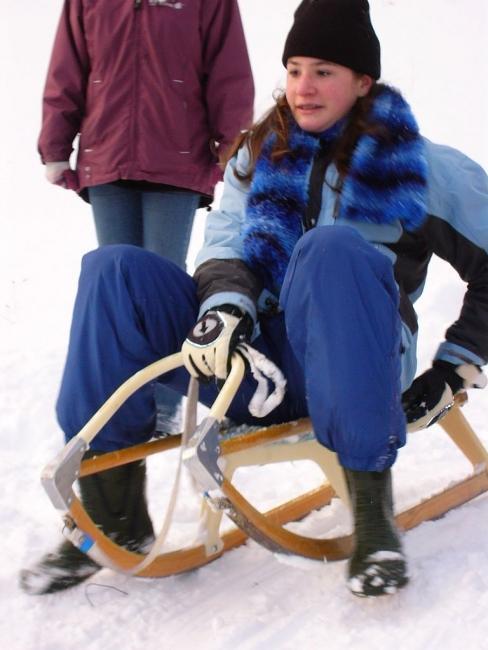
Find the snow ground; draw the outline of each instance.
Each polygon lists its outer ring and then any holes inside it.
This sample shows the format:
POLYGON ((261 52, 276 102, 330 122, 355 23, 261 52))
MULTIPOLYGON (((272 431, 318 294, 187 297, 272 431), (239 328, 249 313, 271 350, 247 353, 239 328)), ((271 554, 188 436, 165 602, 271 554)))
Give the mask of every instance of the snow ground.
MULTIPOLYGON (((485 495, 434 523, 426 523, 406 535, 405 543, 411 566, 412 584, 395 597, 373 601, 358 600, 347 593, 344 582, 345 565, 279 558, 251 542, 196 572, 160 580, 133 579, 104 570, 86 585, 63 594, 37 598, 24 595, 17 587, 17 570, 53 545, 62 525, 39 484, 40 469, 59 449, 61 438, 52 412, 64 355, 81 254, 96 245, 88 207, 72 194, 45 184, 35 149, 44 76, 61 1, 25 0, 21 3, 1 3, 0 16, 1 103, 0 212, 2 238, 0 266, 0 440, 3 487, 0 497, 4 552, 0 565, 1 645, 12 650, 117 650, 121 648, 226 650, 311 649, 326 647, 332 650, 393 646, 399 650, 481 650, 488 647, 488 499, 485 495)), ((485 0, 371 0, 372 14, 383 48, 383 78, 402 89, 414 108, 423 131, 431 139, 460 148, 487 168, 488 162, 488 106, 486 45, 488 33, 488 7, 485 0)), ((411 437, 394 470, 398 507, 406 507, 466 475, 470 468, 437 429, 411 437)), ((271 90, 284 79, 280 61, 282 43, 298 0, 240 0, 257 84, 257 114, 269 105, 271 90)), ((440 262, 433 265, 426 293, 419 307, 421 319, 420 368, 427 366, 447 324, 456 318, 463 292, 461 282, 440 262)), ((317 477, 310 467, 298 463, 241 473, 240 484, 261 503, 272 504, 279 498, 304 489, 317 477)), ((149 461, 151 510, 157 524, 162 521, 168 490, 167 477, 173 475, 175 455, 149 461)), ((347 530, 348 517, 339 503, 328 514, 316 513, 299 525, 302 531, 319 534, 347 530)), ((188 488, 177 510, 172 543, 190 538, 199 506, 188 488)), ((484 443, 488 445, 487 392, 473 394, 465 411, 484 443)), ((204 212, 196 224, 190 260, 200 243, 204 212)))

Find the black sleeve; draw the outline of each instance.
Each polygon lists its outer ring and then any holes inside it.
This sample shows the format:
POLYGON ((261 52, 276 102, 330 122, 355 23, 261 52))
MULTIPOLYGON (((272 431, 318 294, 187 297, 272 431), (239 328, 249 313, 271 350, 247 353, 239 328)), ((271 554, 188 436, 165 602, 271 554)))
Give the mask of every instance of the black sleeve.
POLYGON ((256 304, 262 289, 262 285, 259 281, 256 276, 242 260, 236 259, 210 259, 199 266, 195 271, 194 278, 197 284, 197 293, 200 303, 216 293, 225 292, 237 292, 243 294, 256 304))
POLYGON ((484 249, 478 246, 465 237, 444 220, 431 215, 423 227, 425 238, 434 253, 449 263, 456 270, 463 281, 467 283, 467 289, 459 318, 446 330, 446 340, 466 348, 488 362, 488 255, 484 249))

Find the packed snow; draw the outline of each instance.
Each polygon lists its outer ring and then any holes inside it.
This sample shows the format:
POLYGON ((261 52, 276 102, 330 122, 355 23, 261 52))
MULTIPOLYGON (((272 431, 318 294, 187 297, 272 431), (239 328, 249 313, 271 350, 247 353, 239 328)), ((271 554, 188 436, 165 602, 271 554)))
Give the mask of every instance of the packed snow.
MULTIPOLYGON (((480 650, 488 647, 488 496, 484 495, 435 522, 425 523, 404 536, 410 564, 411 584, 397 595, 376 599, 356 599, 345 587, 345 562, 327 564, 302 558, 277 556, 251 541, 198 571, 163 579, 139 579, 105 570, 72 591, 41 597, 27 596, 17 588, 18 570, 58 543, 62 522, 39 484, 41 468, 57 453, 63 441, 52 412, 62 368, 81 255, 96 245, 89 207, 72 193, 46 184, 36 151, 42 87, 61 0, 25 0, 0 6, 0 58, 2 65, 0 192, 1 233, 0 286, 1 413, 3 560, 0 564, 1 646, 13 650, 117 650, 121 648, 227 650, 395 648, 399 650, 480 650)), ((488 61, 486 55, 488 8, 486 0, 370 0, 373 18, 383 49, 383 79, 400 88, 413 107, 424 134, 433 140, 457 147, 488 168, 488 61)), ((470 473, 471 467, 437 426, 427 432, 412 435, 394 470, 397 507, 402 510, 470 473)), ((257 115, 270 105, 272 89, 284 83, 281 49, 297 0, 240 0, 255 75, 257 115)), ((457 317, 464 289, 458 278, 442 262, 434 262, 420 309, 420 369, 427 367, 447 325, 457 317)), ((318 470, 307 461, 240 471, 237 486, 264 509, 314 486, 321 479, 318 470)), ((178 455, 173 453, 149 460, 150 509, 157 527, 163 520, 178 455)), ((194 539, 200 504, 186 478, 168 543, 173 549, 194 539)), ((291 529, 313 535, 336 535, 350 531, 349 516, 337 499, 329 509, 314 513, 291 529)), ((484 443, 488 446, 487 391, 472 391, 465 412, 484 443)), ((197 217, 189 260, 190 266, 201 241, 205 212, 197 217)))

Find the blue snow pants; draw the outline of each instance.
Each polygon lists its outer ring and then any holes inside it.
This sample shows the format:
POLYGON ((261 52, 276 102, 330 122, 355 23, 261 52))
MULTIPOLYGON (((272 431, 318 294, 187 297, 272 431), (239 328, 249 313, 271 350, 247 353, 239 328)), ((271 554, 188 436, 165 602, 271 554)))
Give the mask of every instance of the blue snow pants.
MULTIPOLYGON (((116 183, 107 183, 88 188, 88 192, 99 246, 124 243, 139 246, 172 260, 181 268, 186 270, 186 260, 195 214, 199 204, 200 194, 196 192, 175 189, 162 191, 146 190, 130 186, 122 186, 116 183)), ((164 430, 172 431, 177 424, 174 420, 181 397, 174 392, 158 385, 156 389, 156 399, 160 416, 165 415, 169 426, 164 430)))
MULTIPOLYGON (((234 422, 267 425, 310 415, 318 441, 338 454, 342 466, 359 471, 382 471, 394 463, 398 448, 405 444, 406 426, 401 404, 400 319, 398 313, 398 293, 390 261, 349 226, 318 227, 304 235, 297 244, 289 264, 280 298, 282 313, 260 318, 260 333, 251 344, 279 366, 287 379, 287 392, 282 403, 263 419, 257 420, 246 409, 256 385, 248 372, 227 414, 234 422)), ((84 256, 72 324, 67 358, 57 405, 58 418, 67 440, 74 436, 120 384, 137 371, 160 358, 179 351, 187 334, 196 321, 199 307, 194 280, 173 263, 143 249, 118 244, 99 249, 84 256)), ((92 442, 93 450, 112 451, 148 440, 153 435, 156 410, 153 387, 145 386, 128 399, 92 442)), ((188 387, 188 374, 183 367, 161 377, 159 381, 184 395, 188 387)), ((200 401, 210 406, 218 393, 214 383, 201 385, 200 401)))

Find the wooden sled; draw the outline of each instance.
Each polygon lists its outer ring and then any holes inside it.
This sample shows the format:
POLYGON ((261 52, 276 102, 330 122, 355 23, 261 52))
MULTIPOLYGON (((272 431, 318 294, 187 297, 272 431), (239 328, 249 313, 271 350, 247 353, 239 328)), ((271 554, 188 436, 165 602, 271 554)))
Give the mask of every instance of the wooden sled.
MULTIPOLYGON (((158 552, 157 546, 146 556, 128 551, 111 541, 91 520, 72 488, 75 479, 181 446, 181 436, 173 436, 102 455, 82 462, 83 455, 93 438, 125 400, 144 384, 183 364, 181 354, 175 354, 151 365, 137 373, 121 386, 54 460, 43 471, 42 482, 54 506, 60 511, 65 523, 65 534, 73 543, 100 564, 118 571, 143 577, 162 577, 194 569, 212 561, 251 538, 272 551, 328 561, 346 559, 352 551, 352 535, 326 539, 303 536, 286 529, 284 524, 301 519, 311 512, 326 506, 337 496, 349 504, 343 472, 334 453, 315 442, 309 418, 274 426, 227 438, 220 436, 218 423, 222 420, 243 376, 244 364, 239 356, 235 355, 230 375, 207 417, 181 452, 185 463, 202 489, 201 533, 199 542, 176 551, 158 552), (324 484, 267 512, 261 512, 241 494, 232 481, 236 468, 309 459, 316 463, 324 473, 324 484), (224 512, 239 528, 221 532, 221 522, 224 512)), ((488 490, 488 453, 460 410, 466 398, 465 394, 456 397, 456 403, 438 423, 472 465, 474 470, 469 477, 397 515, 396 520, 401 529, 408 530, 425 521, 437 518, 488 490)))

